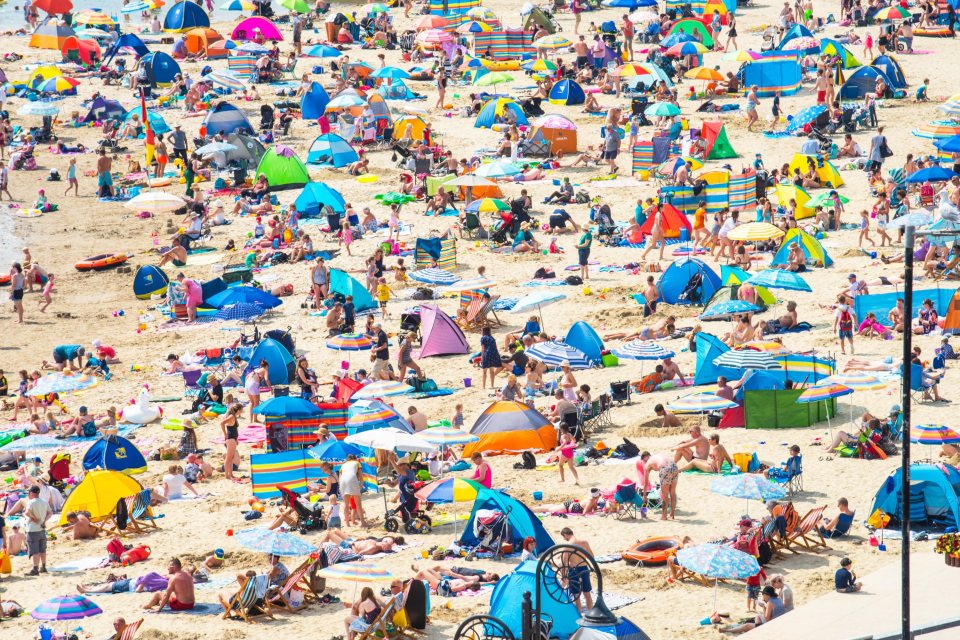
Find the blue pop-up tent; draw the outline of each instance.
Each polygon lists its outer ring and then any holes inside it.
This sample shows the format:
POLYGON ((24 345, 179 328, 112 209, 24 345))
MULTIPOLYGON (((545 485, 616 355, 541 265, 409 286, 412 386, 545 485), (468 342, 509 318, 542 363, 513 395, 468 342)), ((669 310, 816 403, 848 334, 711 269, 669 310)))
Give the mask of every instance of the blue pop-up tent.
POLYGON ((318 217, 322 208, 329 205, 334 213, 345 214, 345 200, 339 192, 326 184, 321 182, 312 182, 307 184, 295 200, 294 205, 302 217, 318 217))
POLYGON ((840 100, 848 101, 861 100, 869 93, 874 93, 876 89, 876 82, 878 78, 882 79, 889 87, 894 87, 891 80, 883 70, 882 68, 874 66, 864 66, 857 69, 849 76, 840 88, 839 93, 840 100))
POLYGON ((172 5, 164 18, 163 29, 167 32, 183 32, 195 28, 206 28, 210 27, 210 19, 206 12, 196 3, 189 1, 182 1, 172 5))
POLYGON ((221 102, 212 109, 208 111, 203 123, 208 135, 214 135, 218 133, 225 135, 235 132, 246 132, 253 133, 254 129, 249 121, 240 109, 233 105, 226 102, 221 102))
POLYGON ((577 105, 584 104, 585 100, 585 94, 581 86, 575 81, 568 79, 563 79, 554 85, 549 94, 549 102, 553 104, 566 105, 577 105))
POLYGON ((798 62, 797 55, 793 52, 778 51, 766 54, 761 58, 744 64, 738 72, 738 77, 744 86, 758 86, 757 92, 759 96, 773 96, 778 90, 783 95, 792 95, 799 90, 802 77, 802 70, 798 62))
POLYGON ((323 116, 327 105, 330 101, 330 97, 322 86, 317 82, 311 82, 310 88, 304 93, 301 99, 301 117, 305 120, 313 120, 323 116))
POLYGON ((375 309, 377 306, 368 290, 354 278, 345 272, 337 269, 332 269, 330 273, 330 291, 334 294, 339 294, 345 297, 352 295, 355 308, 358 313, 375 309))
POLYGON ((271 338, 264 338, 251 353, 247 370, 248 372, 258 367, 261 360, 266 360, 268 367, 268 377, 271 385, 286 385, 295 379, 294 370, 295 364, 291 353, 279 342, 271 338))
POLYGON ((147 471, 147 464, 143 455, 131 442, 124 438, 116 435, 110 435, 102 438, 93 443, 84 455, 82 465, 84 470, 103 469, 128 474, 137 474, 147 471))
POLYGON ((306 163, 326 167, 340 168, 351 164, 359 159, 358 153, 347 140, 334 133, 326 133, 319 136, 315 139, 308 150, 306 163))
MULTIPOLYGON (((910 469, 910 488, 911 504, 909 516, 911 523, 919 528, 928 529, 931 524, 942 526, 947 529, 960 530, 960 473, 953 467, 947 465, 913 464, 910 469)), ((879 510, 891 517, 893 526, 898 526, 902 516, 903 471, 901 467, 892 472, 877 491, 871 512, 879 510)))
POLYGON ((907 87, 907 82, 902 68, 897 59, 890 55, 879 55, 872 61, 871 65, 881 69, 889 80, 892 88, 902 89, 907 87))
POLYGON ((104 57, 104 64, 109 65, 110 61, 123 49, 128 49, 132 51, 140 58, 150 52, 145 43, 137 35, 130 33, 120 35, 116 41, 106 50, 104 57))
POLYGON ((582 351, 592 363, 596 364, 600 363, 604 346, 602 340, 595 330, 588 324, 583 321, 577 321, 569 329, 564 339, 564 343, 582 351))
POLYGON ((657 285, 662 301, 668 304, 682 304, 690 302, 679 300, 689 281, 697 274, 702 275, 702 285, 700 289, 700 304, 705 304, 722 285, 720 278, 710 267, 697 258, 683 258, 673 262, 661 275, 657 285))
MULTIPOLYGON (((163 52, 150 52, 141 58, 140 64, 145 66, 148 80, 151 86, 155 87, 159 85, 168 85, 172 83, 176 75, 181 73, 181 69, 178 63, 169 55, 163 52)), ((184 4, 193 4, 188 2, 183 3, 184 4)))
POLYGON ((524 504, 518 500, 500 491, 489 489, 482 489, 478 493, 469 519, 460 540, 461 545, 472 547, 478 545, 479 541, 474 532, 474 524, 478 511, 498 511, 507 515, 510 539, 516 549, 521 548, 523 540, 527 537, 533 537, 536 541, 536 550, 541 552, 553 546, 554 542, 543 526, 538 517, 524 504))
POLYGON ((83 121, 85 123, 101 122, 112 119, 122 119, 126 114, 126 110, 118 101, 104 98, 99 96, 93 100, 86 116, 83 121))
POLYGON ((509 574, 505 576, 495 585, 490 602, 490 615, 499 619, 511 630, 515 638, 521 637, 523 625, 521 607, 524 593, 531 593, 536 601, 536 592, 539 587, 542 612, 548 614, 552 622, 551 636, 565 640, 578 630, 580 613, 575 603, 566 598, 558 598, 552 594, 565 592, 551 568, 547 567, 546 581, 538 585, 536 577, 537 559, 531 559, 521 564, 509 574))

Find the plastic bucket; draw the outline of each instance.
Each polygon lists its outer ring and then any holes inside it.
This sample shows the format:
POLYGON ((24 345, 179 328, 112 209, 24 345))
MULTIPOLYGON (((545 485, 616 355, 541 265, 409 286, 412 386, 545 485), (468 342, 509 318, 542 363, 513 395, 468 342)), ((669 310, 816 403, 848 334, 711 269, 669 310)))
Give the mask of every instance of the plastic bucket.
POLYGON ((470 378, 464 378, 463 381, 463 387, 468 388, 472 386, 472 379, 470 378))
POLYGON ((640 181, 648 181, 650 177, 650 171, 646 169, 639 169, 636 174, 636 178, 640 181))
POLYGON ((685 228, 681 228, 679 231, 679 238, 681 242, 688 242, 690 239, 690 235, 689 230, 685 228))
POLYGON ((537 501, 541 501, 543 497, 543 493, 540 491, 534 491, 532 495, 534 500, 537 501))

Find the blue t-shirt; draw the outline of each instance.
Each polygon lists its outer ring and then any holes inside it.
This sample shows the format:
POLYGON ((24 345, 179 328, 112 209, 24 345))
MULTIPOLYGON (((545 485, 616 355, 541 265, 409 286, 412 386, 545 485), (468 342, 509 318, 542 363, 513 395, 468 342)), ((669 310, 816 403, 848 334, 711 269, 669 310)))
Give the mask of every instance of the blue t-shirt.
POLYGON ((647 218, 643 205, 638 204, 635 208, 635 213, 634 215, 636 224, 642 226, 646 222, 647 218))
POLYGON ((840 590, 855 586, 852 573, 847 568, 842 567, 835 572, 835 589, 840 590))
POLYGON ((54 348, 54 353, 68 360, 74 359, 78 357, 78 352, 82 345, 60 345, 54 348))

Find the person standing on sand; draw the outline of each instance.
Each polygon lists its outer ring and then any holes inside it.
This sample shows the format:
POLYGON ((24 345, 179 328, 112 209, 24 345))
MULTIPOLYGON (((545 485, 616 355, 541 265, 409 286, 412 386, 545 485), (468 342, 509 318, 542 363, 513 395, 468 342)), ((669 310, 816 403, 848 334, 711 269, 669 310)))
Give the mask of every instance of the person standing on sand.
POLYGON ((28 492, 28 501, 22 515, 26 520, 25 529, 27 536, 28 555, 33 564, 33 569, 26 575, 31 576, 37 576, 41 573, 47 573, 46 562, 46 552, 47 540, 46 523, 53 513, 49 503, 40 497, 40 485, 32 485, 28 492))
MULTIPOLYGON (((580 611, 588 611, 593 607, 592 586, 590 580, 591 571, 589 566, 581 555, 569 552, 565 552, 562 558, 563 565, 568 568, 568 583, 567 587, 569 594, 580 611), (581 595, 585 605, 580 604, 581 595)), ((564 527, 560 533, 567 544, 580 547, 591 556, 595 555, 588 541, 577 537, 569 527, 564 527)))
POLYGON ((0 161, 0 201, 2 201, 3 194, 5 193, 10 201, 14 200, 13 195, 8 191, 9 175, 9 171, 4 162, 0 161))
POLYGON ((23 298, 24 294, 25 278, 21 264, 17 262, 13 262, 10 272, 11 299, 18 318, 16 323, 23 324, 23 298))
POLYGON ((661 520, 667 520, 669 511, 670 520, 675 518, 676 499, 676 491, 679 475, 679 469, 676 463, 670 458, 663 454, 651 455, 649 451, 644 451, 636 464, 636 468, 640 481, 641 491, 645 499, 648 492, 653 486, 651 479, 651 472, 657 470, 659 475, 662 510, 661 520))
POLYGON ((71 190, 75 190, 75 195, 79 197, 79 187, 77 175, 76 158, 70 158, 69 165, 67 171, 67 177, 68 186, 64 194, 65 196, 69 194, 71 190))
POLYGON ((105 149, 100 148, 99 155, 97 161, 98 187, 98 195, 102 196, 106 195, 112 198, 115 194, 113 185, 112 170, 112 158, 106 154, 105 149))

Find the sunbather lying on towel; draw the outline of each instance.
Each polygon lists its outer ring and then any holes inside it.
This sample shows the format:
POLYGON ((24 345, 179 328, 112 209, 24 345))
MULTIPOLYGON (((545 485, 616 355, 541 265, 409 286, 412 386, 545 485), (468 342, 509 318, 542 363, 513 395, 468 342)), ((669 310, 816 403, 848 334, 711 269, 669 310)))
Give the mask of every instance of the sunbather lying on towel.
POLYGON ((438 595, 450 597, 467 590, 477 590, 486 584, 495 584, 499 579, 499 574, 464 575, 440 566, 418 570, 414 577, 427 582, 432 590, 436 591, 438 595))
POLYGON ((332 542, 337 544, 342 548, 358 555, 372 555, 392 552, 394 547, 398 545, 402 546, 406 542, 402 536, 387 536, 378 539, 373 537, 357 540, 338 529, 328 529, 321 540, 323 542, 332 542))

